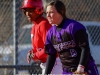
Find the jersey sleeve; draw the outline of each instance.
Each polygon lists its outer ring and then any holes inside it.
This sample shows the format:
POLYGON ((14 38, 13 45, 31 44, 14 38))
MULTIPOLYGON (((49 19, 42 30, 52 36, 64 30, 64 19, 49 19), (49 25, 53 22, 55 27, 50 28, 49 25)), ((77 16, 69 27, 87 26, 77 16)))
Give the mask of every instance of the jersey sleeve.
POLYGON ((82 25, 83 24, 77 23, 73 25, 72 28, 72 34, 75 41, 78 46, 81 47, 85 45, 89 45, 88 40, 88 35, 86 31, 86 28, 82 25))
POLYGON ((51 37, 52 35, 49 30, 46 37, 45 48, 45 53, 49 54, 53 54, 57 52, 56 51, 53 46, 51 42, 51 37))

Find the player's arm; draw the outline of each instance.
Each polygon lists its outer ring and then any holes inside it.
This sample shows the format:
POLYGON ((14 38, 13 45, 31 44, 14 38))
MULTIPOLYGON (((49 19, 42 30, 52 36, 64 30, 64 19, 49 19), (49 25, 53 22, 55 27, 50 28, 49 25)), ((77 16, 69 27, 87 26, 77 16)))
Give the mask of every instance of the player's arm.
POLYGON ((45 74, 50 74, 52 70, 56 60, 56 51, 52 45, 50 44, 46 44, 45 47, 45 51, 48 55, 48 57, 46 63, 46 67, 45 74))
POLYGON ((48 31, 45 44, 45 53, 49 54, 48 55, 47 62, 46 63, 46 67, 45 74, 50 74, 52 70, 55 63, 56 58, 56 54, 57 52, 54 48, 51 42, 51 35, 53 34, 50 34, 50 31, 48 31))
POLYGON ((85 30, 81 29, 82 30, 78 30, 75 34, 76 45, 77 43, 81 49, 82 50, 80 59, 78 69, 77 70, 81 71, 79 70, 84 71, 84 69, 87 63, 90 51, 88 40, 88 36, 85 30))
MULTIPOLYGON (((39 33, 41 38, 39 39, 43 40, 44 45, 45 43, 46 35, 47 31, 51 28, 51 25, 46 21, 44 21, 40 23, 40 26, 38 32, 39 33)), ((44 58, 43 59, 45 58, 45 60, 47 55, 44 51, 44 48, 40 49, 42 50, 36 52, 35 54, 35 58, 36 57, 40 59, 44 58)), ((40 44, 41 44, 41 43, 40 42, 40 44)))
POLYGON ((48 57, 46 63, 46 67, 45 74, 50 74, 52 70, 55 63, 56 57, 56 53, 54 54, 48 55, 48 57))

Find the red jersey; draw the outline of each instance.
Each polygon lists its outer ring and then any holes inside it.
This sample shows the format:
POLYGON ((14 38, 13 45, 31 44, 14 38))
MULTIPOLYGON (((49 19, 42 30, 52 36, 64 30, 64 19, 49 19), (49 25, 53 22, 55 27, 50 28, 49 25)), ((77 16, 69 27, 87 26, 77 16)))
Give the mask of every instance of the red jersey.
POLYGON ((50 22, 46 21, 48 20, 43 17, 41 17, 39 18, 35 21, 31 31, 31 36, 33 49, 32 50, 34 54, 34 58, 33 59, 34 61, 39 60, 42 62, 46 62, 47 57, 47 53, 46 55, 44 51, 44 47, 46 36, 46 34, 49 29, 50 27, 51 29, 51 24, 48 23, 50 22))

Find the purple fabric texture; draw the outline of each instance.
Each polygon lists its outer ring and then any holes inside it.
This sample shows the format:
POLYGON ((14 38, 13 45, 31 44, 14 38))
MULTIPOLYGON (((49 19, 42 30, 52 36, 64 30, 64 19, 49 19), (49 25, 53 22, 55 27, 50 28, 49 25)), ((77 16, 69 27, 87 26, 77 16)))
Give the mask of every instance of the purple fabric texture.
MULTIPOLYGON (((84 26, 81 24, 71 19, 67 19, 69 20, 66 20, 63 26, 61 31, 58 33, 57 29, 56 31, 56 26, 54 25, 51 27, 47 34, 46 42, 46 46, 48 44, 52 44, 50 40, 52 39, 52 36, 57 36, 55 37, 59 39, 56 40, 60 41, 62 39, 60 37, 65 31, 69 34, 73 36, 71 37, 74 37, 75 32, 81 29, 86 30, 84 26), (61 35, 59 35, 60 32, 61 35), (77 26, 76 27, 76 25, 77 25, 77 26)), ((50 49, 50 46, 48 52, 50 54, 51 54, 57 51, 53 50, 55 49, 50 49)), ((73 39, 74 39, 75 38, 73 38, 73 39)))
MULTIPOLYGON (((94 62, 92 62, 89 64, 88 65, 85 69, 85 70, 88 74, 89 75, 99 75, 99 73, 97 67, 94 62)), ((63 70, 62 74, 68 74, 72 75, 73 73, 72 72, 68 72, 67 69, 65 70, 63 70)))

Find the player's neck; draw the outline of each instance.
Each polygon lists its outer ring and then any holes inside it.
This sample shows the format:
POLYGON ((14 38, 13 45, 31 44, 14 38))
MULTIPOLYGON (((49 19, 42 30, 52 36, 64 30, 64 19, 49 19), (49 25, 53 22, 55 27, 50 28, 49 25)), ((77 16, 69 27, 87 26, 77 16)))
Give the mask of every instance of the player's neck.
POLYGON ((59 26, 63 20, 63 17, 59 19, 57 24, 55 25, 58 26, 59 26))

